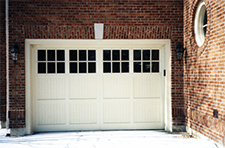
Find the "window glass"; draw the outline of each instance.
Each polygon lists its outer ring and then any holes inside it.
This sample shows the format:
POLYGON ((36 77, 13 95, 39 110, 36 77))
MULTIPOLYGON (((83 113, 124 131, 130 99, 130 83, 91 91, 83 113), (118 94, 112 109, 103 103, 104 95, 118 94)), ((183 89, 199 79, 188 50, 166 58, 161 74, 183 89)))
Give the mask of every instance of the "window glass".
POLYGON ((77 73, 77 63, 70 63, 70 73, 77 73))
POLYGON ((77 50, 70 50, 70 54, 69 52, 70 56, 70 61, 77 61, 77 50))
POLYGON ((65 59, 64 50, 57 50, 57 61, 64 61, 65 59))
POLYGON ((55 73, 55 63, 48 63, 48 73, 55 73))
POLYGON ((88 60, 91 61, 95 61, 96 59, 95 50, 89 50, 88 53, 88 60))
POLYGON ((152 60, 159 60, 159 50, 152 50, 152 60))
POLYGON ((96 71, 96 63, 94 62, 90 62, 92 63, 88 63, 88 73, 95 73, 96 71))
POLYGON ((115 61, 120 60, 120 51, 118 50, 113 50, 113 60, 115 61))
POLYGON ((134 72, 141 72, 141 62, 134 62, 134 72))
POLYGON ((46 73, 46 63, 38 63, 38 73, 41 73, 39 74, 43 73, 42 74, 45 73, 46 73))
POLYGON ((46 59, 46 51, 44 50, 38 50, 38 61, 45 61, 46 59))
POLYGON ((113 73, 119 73, 120 71, 120 63, 118 62, 113 62, 113 73))
POLYGON ((129 60, 129 50, 122 50, 122 60, 129 60))
POLYGON ((128 73, 129 71, 129 62, 122 62, 122 72, 124 73, 128 73))
POLYGON ((86 63, 79 63, 79 73, 86 73, 86 63))
POLYGON ((86 61, 86 50, 79 50, 79 61, 86 61))
POLYGON ((47 60, 50 61, 55 61, 55 50, 48 50, 47 53, 48 53, 48 57, 47 60))
POLYGON ((111 60, 111 51, 109 50, 104 50, 103 53, 103 60, 107 61, 111 60))
POLYGON ((150 60, 150 50, 143 50, 143 60, 150 60))
POLYGON ((152 72, 154 73, 155 72, 159 72, 159 62, 152 62, 152 72))
POLYGON ((111 63, 109 62, 104 62, 103 65, 103 72, 106 73, 111 73, 111 63))
POLYGON ((150 62, 143 62, 143 72, 150 72, 150 62))
POLYGON ((65 73, 65 63, 57 63, 57 73, 65 73))
POLYGON ((134 54, 133 52, 134 56, 134 60, 141 60, 141 50, 134 50, 134 54))

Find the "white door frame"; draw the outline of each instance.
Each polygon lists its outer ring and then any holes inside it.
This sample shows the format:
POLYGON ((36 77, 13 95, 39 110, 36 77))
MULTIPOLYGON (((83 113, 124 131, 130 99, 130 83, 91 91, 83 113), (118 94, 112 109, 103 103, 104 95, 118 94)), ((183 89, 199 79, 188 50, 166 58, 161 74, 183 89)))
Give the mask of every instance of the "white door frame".
POLYGON ((164 118, 165 130, 168 131, 172 132, 172 118, 171 107, 172 109, 171 102, 171 40, 169 39, 136 39, 128 40, 130 39, 124 40, 113 40, 115 39, 107 40, 92 40, 94 39, 88 40, 76 39, 72 40, 64 39, 26 39, 25 42, 25 80, 26 86, 25 91, 26 117, 26 128, 25 133, 28 134, 32 134, 33 132, 33 119, 32 114, 33 116, 32 95, 32 90, 31 66, 31 54, 32 46, 35 45, 41 44, 50 45, 52 44, 57 45, 55 44, 62 45, 77 45, 75 44, 84 45, 92 45, 90 44, 96 45, 121 44, 121 45, 126 44, 133 45, 131 44, 139 45, 137 44, 144 45, 160 45, 163 49, 164 47, 164 68, 166 71, 166 75, 164 81, 165 81, 164 96, 164 118))

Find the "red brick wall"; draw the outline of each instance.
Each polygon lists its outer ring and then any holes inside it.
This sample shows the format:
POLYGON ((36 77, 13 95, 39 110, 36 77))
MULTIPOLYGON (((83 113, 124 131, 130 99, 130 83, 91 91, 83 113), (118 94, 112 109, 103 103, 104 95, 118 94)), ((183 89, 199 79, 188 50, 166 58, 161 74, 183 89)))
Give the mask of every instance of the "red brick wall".
POLYGON ((0 121, 6 121, 6 64, 6 49, 5 40, 6 42, 5 33, 5 1, 1 0, 3 1, 0 1, 0 34, 0 121))
POLYGON ((206 39, 202 47, 198 47, 195 41, 193 28, 194 29, 193 23, 196 9, 198 2, 197 0, 184 0, 184 42, 187 49, 187 53, 185 57, 184 66, 184 93, 186 113, 186 125, 215 141, 225 145, 225 77, 225 0, 203 0, 206 4, 208 21, 207 24, 209 25, 207 31, 206 39), (213 117, 213 110, 218 110, 219 114, 219 119, 213 117))
POLYGON ((183 87, 183 63, 176 62, 175 53, 175 44, 179 42, 183 43, 183 0, 116 0, 82 0, 78 1, 60 0, 40 0, 36 1, 30 0, 10 0, 10 29, 10 48, 15 43, 19 44, 21 51, 17 65, 10 61, 10 112, 10 128, 25 127, 25 61, 24 50, 24 42, 26 38, 33 39, 94 39, 94 23, 104 23, 104 39, 171 39, 172 69, 172 89, 173 125, 184 125, 185 120, 184 116, 183 87))

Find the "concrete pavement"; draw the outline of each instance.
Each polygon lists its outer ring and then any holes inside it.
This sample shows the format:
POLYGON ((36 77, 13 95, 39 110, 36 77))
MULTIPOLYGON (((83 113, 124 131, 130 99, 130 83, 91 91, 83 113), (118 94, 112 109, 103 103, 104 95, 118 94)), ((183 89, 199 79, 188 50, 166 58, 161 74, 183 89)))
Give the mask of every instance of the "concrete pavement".
POLYGON ((0 148, 217 148, 217 146, 212 142, 205 140, 196 139, 192 138, 186 138, 187 136, 179 134, 173 134, 166 132, 162 130, 148 130, 126 131, 99 131, 77 132, 60 132, 42 133, 38 133, 21 137, 5 137, 6 129, 0 129, 0 148))

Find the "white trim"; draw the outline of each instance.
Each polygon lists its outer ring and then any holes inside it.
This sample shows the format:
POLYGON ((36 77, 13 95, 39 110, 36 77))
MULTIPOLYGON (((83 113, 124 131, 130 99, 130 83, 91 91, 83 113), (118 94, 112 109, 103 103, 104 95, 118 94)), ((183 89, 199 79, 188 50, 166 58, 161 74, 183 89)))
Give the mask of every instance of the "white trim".
POLYGON ((195 19, 194 23, 195 23, 194 27, 195 35, 195 39, 197 43, 197 44, 199 47, 203 45, 205 38, 205 36, 203 30, 203 25, 202 23, 204 19, 206 9, 206 5, 205 5, 204 1, 201 1, 197 8, 197 10, 195 15, 195 19))
POLYGON ((30 71, 31 65, 30 66, 31 60, 31 56, 30 56, 32 48, 32 45, 59 45, 61 44, 70 46, 73 45, 82 45, 86 46, 91 45, 105 46, 106 45, 133 45, 131 44, 140 45, 151 45, 160 46, 165 48, 165 52, 164 63, 167 75, 166 74, 165 81, 165 99, 164 97, 165 103, 164 115, 165 129, 167 131, 172 131, 172 127, 171 102, 171 41, 168 39, 164 40, 164 39, 160 40, 154 39, 148 40, 150 39, 138 40, 139 39, 131 40, 75 40, 49 39, 26 39, 25 42, 25 53, 26 77, 26 108, 26 134, 32 134, 33 130, 31 102, 31 91, 32 86, 31 79, 31 69, 30 71))

